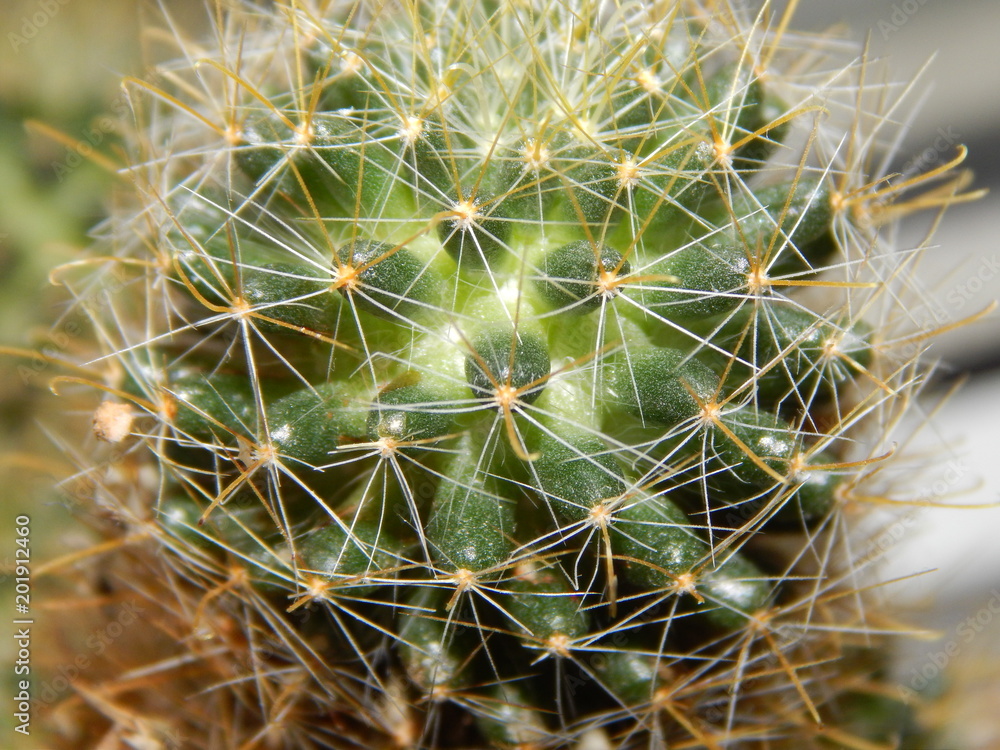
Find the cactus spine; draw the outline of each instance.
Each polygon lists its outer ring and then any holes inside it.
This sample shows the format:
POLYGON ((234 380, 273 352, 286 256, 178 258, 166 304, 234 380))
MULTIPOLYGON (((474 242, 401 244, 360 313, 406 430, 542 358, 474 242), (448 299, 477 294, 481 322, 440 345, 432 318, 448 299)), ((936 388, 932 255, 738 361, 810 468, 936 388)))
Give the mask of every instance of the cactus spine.
POLYGON ((806 41, 727 3, 427 2, 301 3, 264 8, 241 3, 211 16, 219 49, 192 47, 156 83, 129 85, 138 125, 130 171, 142 210, 114 218, 112 255, 98 275, 71 282, 82 296, 112 270, 128 277, 92 309, 109 400, 131 404, 137 421, 125 458, 146 480, 140 489, 108 486, 109 501, 164 578, 153 586, 180 642, 198 636, 190 667, 205 704, 155 714, 197 747, 238 747, 265 737, 268 746, 393 747, 808 747, 833 739, 856 748, 886 740, 890 731, 865 734, 843 718, 864 675, 854 663, 871 627, 856 596, 844 511, 887 457, 887 432, 921 378, 911 356, 896 350, 906 281, 878 228, 907 205, 902 192, 879 187, 868 145, 883 128, 858 66, 843 67, 822 40, 806 41))

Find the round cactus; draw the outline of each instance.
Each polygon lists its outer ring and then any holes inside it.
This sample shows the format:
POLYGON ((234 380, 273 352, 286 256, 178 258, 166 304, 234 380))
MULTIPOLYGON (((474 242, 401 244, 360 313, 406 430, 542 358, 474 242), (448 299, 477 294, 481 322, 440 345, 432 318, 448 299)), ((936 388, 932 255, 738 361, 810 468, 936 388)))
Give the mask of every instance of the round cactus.
POLYGON ((217 52, 198 46, 151 84, 128 83, 138 125, 130 173, 142 210, 113 217, 113 246, 81 289, 105 288, 105 304, 89 307, 109 371, 101 389, 141 414, 126 458, 146 472, 141 487, 107 494, 122 524, 140 525, 162 587, 181 642, 201 639, 175 689, 201 698, 157 719, 181 731, 190 747, 283 746, 464 747, 804 747, 833 742, 870 748, 885 737, 849 724, 852 680, 829 680, 840 664, 862 679, 851 649, 865 647, 864 611, 853 591, 844 510, 886 452, 887 430, 918 379, 910 353, 894 350, 906 281, 879 228, 905 200, 867 171, 887 94, 869 95, 861 68, 843 67, 835 45, 797 39, 730 4, 421 0, 401 3, 231 4, 215 16, 217 52))

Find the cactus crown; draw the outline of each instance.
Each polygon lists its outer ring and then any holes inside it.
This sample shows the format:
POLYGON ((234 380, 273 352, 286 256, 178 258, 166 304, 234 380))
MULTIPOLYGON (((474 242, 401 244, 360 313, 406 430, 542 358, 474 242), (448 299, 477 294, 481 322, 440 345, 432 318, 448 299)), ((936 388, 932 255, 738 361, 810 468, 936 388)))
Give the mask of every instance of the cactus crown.
POLYGON ((849 691, 828 681, 872 629, 846 581, 854 574, 842 510, 880 470, 887 432, 920 377, 894 349, 905 277, 877 232, 900 195, 868 172, 885 120, 869 107, 894 95, 891 87, 863 88, 864 66, 841 68, 833 44, 799 38, 721 3, 454 2, 300 3, 264 10, 248 5, 214 16, 219 51, 192 50, 154 83, 129 85, 140 126, 131 170, 144 208, 113 225, 114 259, 103 265, 127 276, 94 311, 95 329, 114 372, 103 388, 142 413, 128 460, 157 469, 156 479, 129 495, 109 487, 120 520, 143 528, 171 582, 164 593, 229 660, 202 652, 195 661, 213 685, 209 709, 190 705, 173 717, 193 743, 238 745, 280 727, 279 745, 569 747, 586 740, 624 747, 808 746, 848 711, 849 691), (213 736, 213 712, 229 717, 213 736))

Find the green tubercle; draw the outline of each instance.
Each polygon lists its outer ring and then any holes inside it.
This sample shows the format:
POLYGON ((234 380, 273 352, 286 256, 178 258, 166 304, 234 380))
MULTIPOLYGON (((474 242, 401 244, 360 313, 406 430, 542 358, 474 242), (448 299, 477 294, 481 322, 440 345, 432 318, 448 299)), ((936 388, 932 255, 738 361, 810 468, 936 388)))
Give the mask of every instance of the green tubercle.
POLYGON ((174 427, 184 433, 196 438, 207 438, 214 436, 230 442, 233 434, 245 435, 254 429, 256 422, 256 406, 252 392, 246 379, 233 374, 217 373, 208 377, 198 371, 180 371, 168 388, 171 395, 172 422, 174 427))
POLYGON ((419 384, 411 384, 381 392, 368 415, 367 424, 369 438, 374 441, 385 438, 395 441, 425 441, 444 436, 451 431, 455 418, 442 407, 443 398, 436 392, 419 384))
POLYGON ((342 522, 334 523, 312 531, 296 542, 296 549, 302 560, 301 574, 307 577, 315 573, 342 591, 356 595, 365 596, 377 590, 377 586, 370 583, 369 578, 391 574, 382 573, 396 563, 396 558, 388 551, 399 546, 379 523, 368 521, 357 521, 346 525, 342 522))
POLYGON ((448 573, 464 571, 488 578, 500 577, 500 564, 507 560, 514 548, 516 525, 513 502, 495 493, 495 483, 490 479, 489 468, 480 458, 480 452, 470 437, 466 435, 456 447, 457 452, 441 480, 433 499, 425 530, 426 537, 436 564, 448 573))
POLYGON ((615 512, 611 530, 612 549, 627 581, 643 590, 661 590, 673 586, 678 576, 690 571, 710 549, 701 537, 700 532, 681 509, 665 496, 638 494, 627 499, 621 510, 615 512))
MULTIPOLYGON (((583 240, 565 245, 545 253, 542 260, 542 276, 536 281, 539 291, 552 306, 576 313, 585 313, 596 309, 600 304, 605 291, 602 285, 606 280, 628 275, 631 269, 629 262, 623 259, 618 251, 604 244, 595 245, 589 241, 583 240)), ((616 293, 615 287, 609 285, 606 290, 608 294, 616 293)))
POLYGON ((605 444, 594 435, 563 433, 555 436, 543 435, 531 442, 531 449, 539 454, 530 465, 530 470, 537 480, 544 499, 551 503, 557 514, 570 523, 586 520, 594 507, 620 496, 626 491, 626 485, 621 476, 621 470, 605 444))
POLYGON ((518 569, 518 573, 507 585, 506 590, 510 592, 502 601, 516 631, 530 643, 549 647, 558 652, 567 646, 568 642, 585 634, 588 627, 588 614, 581 609, 582 597, 574 591, 564 573, 557 568, 540 568, 526 563, 518 569))
POLYGON ((522 331, 515 332, 503 326, 491 326, 481 331, 472 341, 472 351, 466 356, 465 371, 467 381, 476 398, 493 399, 503 395, 503 391, 527 389, 518 395, 518 399, 529 404, 540 396, 551 367, 547 348, 541 338, 532 332, 522 331))
POLYGON ((741 246, 723 241, 713 241, 689 245, 667 255, 650 265, 641 275, 647 278, 630 291, 648 310, 669 320, 686 321, 718 316, 736 309, 746 299, 750 261, 741 246))
POLYGON ((367 433, 367 411, 358 400, 356 390, 348 384, 331 382, 299 390, 275 400, 266 410, 270 442, 279 457, 294 463, 303 463, 315 466, 332 463, 338 460, 334 455, 338 447, 363 438, 367 433))
POLYGON ((256 315, 252 316, 254 325, 266 333, 292 334, 299 333, 302 329, 319 332, 327 332, 333 330, 338 308, 338 301, 330 289, 331 278, 314 267, 303 263, 270 263, 257 267, 249 267, 241 269, 243 300, 252 307, 256 315))
POLYGON ((709 367, 675 349, 648 347, 638 350, 632 350, 615 365, 614 391, 622 408, 645 421, 668 425, 674 425, 696 416, 704 403, 712 401, 718 393, 719 377, 709 367))
POLYGON ((336 272, 339 291, 353 302, 359 309, 376 316, 392 320, 418 315, 428 312, 439 299, 441 281, 436 271, 425 264, 407 248, 367 239, 356 239, 341 246, 337 254, 339 263, 336 272))

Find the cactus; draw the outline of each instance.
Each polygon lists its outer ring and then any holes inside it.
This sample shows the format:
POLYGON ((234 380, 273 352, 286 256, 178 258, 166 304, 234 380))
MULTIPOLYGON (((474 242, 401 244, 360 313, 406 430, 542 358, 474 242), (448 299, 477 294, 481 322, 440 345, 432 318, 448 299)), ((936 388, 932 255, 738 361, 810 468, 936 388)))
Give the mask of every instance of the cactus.
POLYGON ((867 84, 865 65, 844 65, 836 44, 798 36, 726 3, 413 1, 400 3, 241 4, 211 14, 218 49, 193 44, 153 82, 126 83, 137 122, 128 175, 137 201, 114 215, 94 261, 61 277, 90 311, 99 352, 63 390, 98 386, 107 404, 95 416, 100 437, 115 444, 116 468, 98 483, 100 504, 149 579, 127 584, 147 595, 171 644, 130 720, 191 747, 693 747, 883 746, 896 727, 854 721, 859 695, 879 692, 873 634, 845 511, 873 493, 891 454, 889 433, 924 377, 906 324, 907 262, 890 251, 892 221, 910 208, 953 201, 958 184, 915 202, 906 196, 921 180, 886 184, 874 166, 895 90, 867 84))

